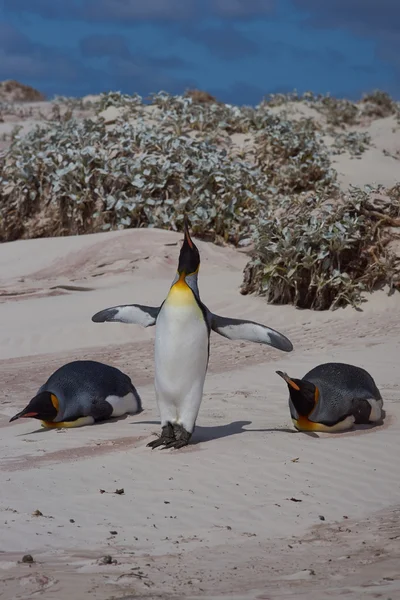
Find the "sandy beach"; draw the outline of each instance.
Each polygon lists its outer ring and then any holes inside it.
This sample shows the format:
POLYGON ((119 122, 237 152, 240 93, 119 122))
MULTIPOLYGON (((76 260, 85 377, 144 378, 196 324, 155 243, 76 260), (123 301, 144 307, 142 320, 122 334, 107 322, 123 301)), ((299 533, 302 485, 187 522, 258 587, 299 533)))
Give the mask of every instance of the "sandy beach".
POLYGON ((372 294, 359 312, 352 308, 320 312, 268 305, 262 298, 239 295, 246 255, 241 251, 196 240, 202 259, 199 284, 202 300, 216 313, 261 321, 290 337, 295 349, 290 354, 248 343, 230 342, 212 333, 209 373, 193 443, 181 450, 151 451, 146 445, 160 429, 153 387, 153 328, 91 322, 91 314, 110 305, 133 302, 156 304, 164 299, 175 272, 182 234, 153 229, 142 229, 81 236, 11 242, 0 245, 0 366, 1 490, 0 599, 27 600, 36 597, 54 600, 89 597, 96 600, 139 598, 223 598, 269 599, 396 598, 400 593, 400 477, 400 405, 399 401, 400 299, 382 292, 372 294), (79 429, 44 431, 34 419, 9 424, 8 419, 25 405, 52 372, 64 363, 79 358, 101 360, 128 372, 142 397, 144 411, 138 415, 79 429), (275 373, 278 368, 298 378, 319 362, 344 361, 369 369, 382 393, 387 417, 382 426, 335 435, 297 433, 292 426, 287 403, 287 388, 275 373), (32 554, 34 564, 20 563, 25 554, 32 554), (107 554, 113 562, 101 564, 107 554))

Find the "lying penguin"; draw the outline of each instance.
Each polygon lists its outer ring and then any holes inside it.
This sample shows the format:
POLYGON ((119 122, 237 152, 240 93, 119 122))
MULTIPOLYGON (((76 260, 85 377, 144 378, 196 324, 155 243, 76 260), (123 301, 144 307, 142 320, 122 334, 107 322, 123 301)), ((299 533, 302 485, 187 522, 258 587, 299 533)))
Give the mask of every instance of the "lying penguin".
POLYGON ((209 339, 211 330, 227 338, 234 340, 245 340, 269 345, 287 353, 293 349, 291 342, 283 335, 263 325, 250 321, 222 317, 211 313, 201 301, 197 282, 200 263, 200 254, 189 234, 187 219, 185 219, 185 237, 180 253, 177 272, 166 298, 160 307, 152 307, 135 304, 111 307, 96 313, 91 320, 95 322, 118 322, 139 324, 145 327, 156 325, 155 344, 155 385, 156 397, 161 419, 162 432, 160 437, 147 445, 153 448, 160 446, 179 448, 188 444, 193 433, 203 394, 203 388, 209 360, 209 339))
POLYGON ((29 403, 26 408, 11 418, 10 422, 20 418, 30 417, 41 420, 44 427, 52 428, 69 427, 78 427, 114 417, 118 417, 127 413, 134 414, 142 411, 141 400, 129 377, 116 368, 99 362, 82 360, 68 363, 56 370, 39 390, 37 394, 29 403))
POLYGON ((362 368, 342 363, 324 363, 311 370, 301 379, 292 379, 285 373, 281 371, 276 371, 287 383, 290 395, 289 400, 289 407, 293 423, 298 430, 307 431, 334 432, 344 431, 352 428, 354 424, 366 424, 381 420, 383 401, 381 395, 371 375, 362 368))

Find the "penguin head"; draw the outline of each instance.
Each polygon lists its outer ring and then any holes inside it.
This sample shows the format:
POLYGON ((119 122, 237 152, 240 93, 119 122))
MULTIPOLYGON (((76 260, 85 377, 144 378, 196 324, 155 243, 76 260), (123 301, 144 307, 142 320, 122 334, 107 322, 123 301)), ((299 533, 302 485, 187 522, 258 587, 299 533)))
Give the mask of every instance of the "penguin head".
POLYGON ((319 398, 319 388, 310 382, 302 379, 292 379, 285 373, 281 371, 276 371, 277 374, 285 380, 288 386, 291 400, 299 415, 307 417, 314 410, 319 398))
POLYGON ((57 417, 59 404, 56 396, 48 391, 43 391, 36 395, 22 411, 13 416, 10 420, 11 422, 17 419, 29 417, 39 419, 45 421, 52 421, 57 417))
POLYGON ((180 279, 185 279, 190 276, 194 276, 197 278, 198 271, 200 266, 200 255, 198 250, 191 238, 189 232, 189 226, 187 217, 184 218, 184 242, 181 248, 178 267, 178 272, 180 279))

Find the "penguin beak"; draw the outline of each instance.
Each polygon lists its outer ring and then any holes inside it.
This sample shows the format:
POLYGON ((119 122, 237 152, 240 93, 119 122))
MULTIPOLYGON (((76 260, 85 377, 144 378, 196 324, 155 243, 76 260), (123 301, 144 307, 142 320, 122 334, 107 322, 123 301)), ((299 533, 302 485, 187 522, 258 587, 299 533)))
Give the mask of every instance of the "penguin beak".
POLYGON ((199 252, 192 240, 189 233, 189 225, 187 217, 185 215, 184 224, 184 241, 180 253, 179 259, 178 272, 182 279, 188 275, 197 273, 200 265, 200 257, 199 252))
POLYGON ((10 422, 14 421, 20 418, 36 417, 39 414, 36 412, 27 412, 25 408, 24 410, 18 413, 12 417, 9 421, 10 422))
POLYGON ((285 380, 288 385, 297 391, 300 391, 300 389, 298 385, 293 381, 290 378, 287 374, 281 371, 276 371, 277 374, 285 380))
POLYGON ((184 224, 184 231, 185 241, 189 246, 192 251, 193 249, 193 243, 190 236, 189 229, 188 219, 185 215, 184 224))

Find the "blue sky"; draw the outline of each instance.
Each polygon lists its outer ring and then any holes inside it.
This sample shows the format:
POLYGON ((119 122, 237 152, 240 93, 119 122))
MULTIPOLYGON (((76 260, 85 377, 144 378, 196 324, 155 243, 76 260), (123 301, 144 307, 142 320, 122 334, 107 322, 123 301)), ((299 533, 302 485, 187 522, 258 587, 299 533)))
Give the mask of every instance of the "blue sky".
POLYGON ((205 89, 224 101, 240 104, 256 104, 265 94, 296 89, 356 98, 375 88, 384 89, 400 100, 400 0, 0 0, 0 79, 15 79, 33 86, 50 96, 56 94, 74 96, 113 90, 144 95, 162 90, 179 94, 188 88, 205 89))

